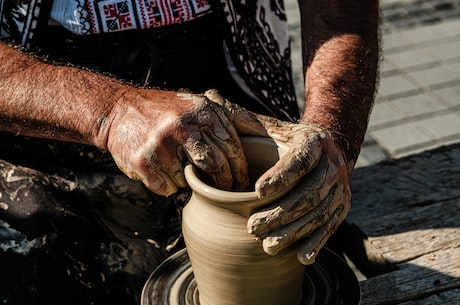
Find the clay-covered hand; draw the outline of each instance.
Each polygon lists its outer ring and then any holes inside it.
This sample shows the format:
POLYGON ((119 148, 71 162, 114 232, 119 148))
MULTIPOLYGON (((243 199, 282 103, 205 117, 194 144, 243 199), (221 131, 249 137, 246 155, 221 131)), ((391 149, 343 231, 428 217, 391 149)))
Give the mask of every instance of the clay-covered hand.
POLYGON ((212 179, 216 186, 223 189, 245 189, 248 185, 247 166, 239 137, 231 121, 227 118, 226 113, 221 105, 212 102, 204 95, 198 95, 165 91, 139 90, 134 97, 127 93, 114 111, 106 130, 108 134, 107 141, 107 147, 120 169, 131 178, 142 181, 153 192, 166 196, 175 193, 179 187, 184 187, 186 183, 183 172, 183 167, 187 161, 192 163, 212 179))
POLYGON ((252 214, 248 221, 248 231, 262 239, 264 251, 269 254, 274 255, 282 249, 295 244, 298 249, 298 260, 304 264, 312 264, 319 251, 345 218, 351 206, 350 176, 353 163, 346 160, 345 151, 338 145, 330 134, 322 128, 314 125, 281 121, 274 118, 251 113, 240 107, 227 101, 212 91, 208 91, 206 95, 215 102, 225 106, 231 119, 240 135, 249 135, 268 136, 279 142, 285 143, 290 147, 288 152, 270 169, 257 180, 255 188, 260 197, 269 196, 284 189, 293 183, 297 183, 294 188, 274 204, 252 214))
POLYGON ((308 124, 283 122, 268 117, 259 117, 269 135, 277 141, 287 143, 291 149, 283 157, 256 182, 256 191, 262 196, 267 196, 285 188, 292 183, 297 183, 293 190, 283 197, 279 201, 263 210, 253 214, 248 221, 248 231, 262 238, 264 251, 272 256, 282 249, 295 244, 298 249, 298 259, 302 264, 312 264, 319 251, 345 218, 351 206, 350 173, 344 152, 340 146, 336 144, 330 134, 320 127, 308 124))

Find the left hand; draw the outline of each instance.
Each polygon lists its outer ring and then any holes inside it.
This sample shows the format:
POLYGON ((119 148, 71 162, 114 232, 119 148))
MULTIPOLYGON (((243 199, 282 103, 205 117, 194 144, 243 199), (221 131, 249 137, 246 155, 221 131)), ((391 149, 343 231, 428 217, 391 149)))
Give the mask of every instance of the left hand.
POLYGON ((298 183, 289 193, 273 204, 251 215, 247 223, 248 231, 262 239, 264 251, 273 256, 282 249, 297 243, 299 261, 304 264, 312 264, 321 248, 344 220, 351 207, 350 174, 353 163, 346 160, 345 152, 326 130, 314 125, 281 121, 274 118, 251 113, 236 105, 228 102, 213 91, 208 91, 205 95, 211 100, 225 106, 229 113, 227 116, 231 119, 240 135, 249 135, 268 136, 279 142, 286 143, 291 149, 271 168, 256 181, 255 189, 261 198, 277 193, 293 183, 298 183))
POLYGON ((262 239, 264 251, 269 254, 274 255, 282 249, 292 245, 297 242, 299 261, 303 264, 312 264, 319 251, 344 220, 351 206, 350 176, 342 148, 320 127, 307 124, 283 122, 265 117, 264 124, 269 136, 277 141, 286 143, 291 149, 270 169, 259 178, 255 187, 260 196, 268 196, 285 188, 290 184, 298 181, 294 189, 274 204, 251 215, 248 221, 248 232, 255 234, 262 239))

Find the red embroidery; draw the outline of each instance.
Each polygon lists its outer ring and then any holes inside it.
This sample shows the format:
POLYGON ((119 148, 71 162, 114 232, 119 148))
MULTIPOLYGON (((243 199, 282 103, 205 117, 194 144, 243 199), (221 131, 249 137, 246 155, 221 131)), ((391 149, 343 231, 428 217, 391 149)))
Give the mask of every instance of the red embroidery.
POLYGON ((208 0, 85 0, 92 23, 92 33, 110 32, 117 31, 140 28, 141 29, 168 25, 180 23, 192 20, 210 12, 211 10, 208 0))
POLYGON ((112 30, 117 30, 130 29, 133 25, 131 17, 127 8, 126 2, 122 2, 120 3, 104 5, 103 8, 104 15, 101 18, 106 20, 106 25, 107 29, 112 30))
POLYGON ((206 0, 197 0, 196 3, 198 8, 202 8, 206 6, 208 6, 208 1, 206 0))

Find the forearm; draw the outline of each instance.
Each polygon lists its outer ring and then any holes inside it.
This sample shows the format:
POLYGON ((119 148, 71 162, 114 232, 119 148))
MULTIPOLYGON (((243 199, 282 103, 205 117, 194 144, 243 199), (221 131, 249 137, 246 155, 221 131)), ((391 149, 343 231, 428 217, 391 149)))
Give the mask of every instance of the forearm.
POLYGON ((355 161, 358 155, 367 128, 368 118, 374 99, 379 57, 379 36, 378 32, 379 18, 378 0, 352 0, 348 1, 330 0, 317 1, 299 0, 302 17, 303 50, 305 73, 305 109, 302 121, 316 124, 324 127, 330 131, 332 136, 346 149, 348 161, 355 161))
POLYGON ((115 102, 123 95, 126 86, 105 76, 79 69, 70 67, 49 65, 27 55, 4 44, 0 43, 0 105, 0 129, 23 135, 92 144, 104 149, 106 145, 106 139, 101 131, 105 128, 115 102))

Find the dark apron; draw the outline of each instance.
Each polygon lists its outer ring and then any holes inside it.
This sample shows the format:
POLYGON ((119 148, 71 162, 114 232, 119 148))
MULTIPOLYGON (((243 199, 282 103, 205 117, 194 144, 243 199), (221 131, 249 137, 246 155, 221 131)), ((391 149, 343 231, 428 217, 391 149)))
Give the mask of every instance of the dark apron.
MULTIPOLYGON (((138 304, 144 282, 157 265, 183 246, 180 230, 180 211, 189 194, 187 189, 168 199, 153 194, 142 185, 129 179, 119 171, 108 153, 88 146, 30 138, 0 133, 0 302, 4 304, 48 304, 138 304)), ((176 90, 184 88, 197 93, 216 87, 224 96, 258 112, 253 101, 240 90, 231 77, 226 67, 220 30, 211 16, 185 24, 157 30, 79 37, 66 32, 63 28, 50 26, 41 40, 40 53, 59 63, 69 63, 108 73, 136 84, 176 90)))

